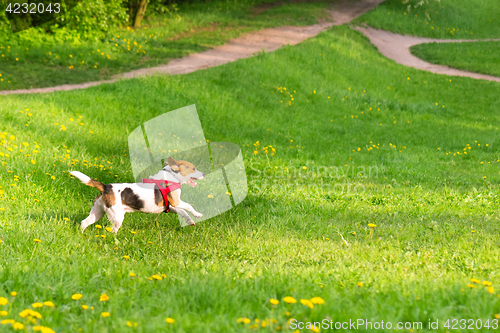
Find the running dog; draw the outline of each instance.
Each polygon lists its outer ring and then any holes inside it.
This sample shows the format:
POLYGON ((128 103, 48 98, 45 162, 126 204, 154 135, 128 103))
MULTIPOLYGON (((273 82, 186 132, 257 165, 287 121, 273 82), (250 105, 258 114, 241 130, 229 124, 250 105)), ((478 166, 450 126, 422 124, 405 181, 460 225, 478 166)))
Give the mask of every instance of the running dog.
POLYGON ((194 222, 185 210, 189 211, 195 217, 202 217, 202 214, 198 212, 188 203, 182 201, 180 197, 181 192, 180 185, 187 184, 193 187, 197 186, 195 180, 204 180, 205 174, 196 169, 192 163, 185 161, 177 161, 169 156, 164 168, 155 175, 148 178, 158 180, 165 180, 171 183, 181 184, 174 190, 167 194, 168 201, 166 202, 159 188, 153 183, 127 183, 105 184, 93 179, 78 171, 72 171, 71 174, 87 185, 98 189, 101 193, 95 200, 89 216, 81 222, 81 228, 82 232, 88 227, 102 218, 105 213, 112 224, 113 232, 117 233, 122 225, 125 213, 132 212, 161 213, 169 210, 182 216, 188 224, 194 225, 194 222))

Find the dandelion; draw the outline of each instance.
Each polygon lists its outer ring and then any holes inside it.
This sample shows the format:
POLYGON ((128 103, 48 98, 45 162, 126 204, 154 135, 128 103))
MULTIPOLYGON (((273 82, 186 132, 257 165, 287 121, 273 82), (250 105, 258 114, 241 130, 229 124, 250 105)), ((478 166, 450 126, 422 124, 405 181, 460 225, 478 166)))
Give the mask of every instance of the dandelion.
POLYGON ((359 282, 357 283, 358 287, 363 287, 363 283, 361 282, 359 282))
POLYGON ((270 299, 270 303, 273 305, 275 305, 279 304, 279 300, 275 299, 270 299))
POLYGON ((45 301, 47 302, 43 302, 43 306, 44 305, 48 307, 53 307, 55 306, 53 302, 49 301, 45 301))
POLYGON ((72 294, 72 299, 74 300, 78 300, 82 298, 83 296, 84 295, 78 293, 73 295, 72 294))
POLYGON ((471 284, 468 284, 467 287, 471 288, 475 288, 475 285, 471 284))
POLYGON ((137 274, 130 272, 132 273, 129 273, 130 278, 131 277, 135 277, 136 275, 137 274))
POLYGON ((152 278, 158 280, 162 280, 162 277, 159 275, 155 275, 157 274, 153 275, 152 274, 152 278))
POLYGON ((3 310, 4 311, 0 311, 0 316, 7 316, 8 314, 8 312, 3 310))
POLYGON ((124 255, 123 258, 126 259, 130 259, 130 256, 126 255, 124 255))
POLYGON ((87 310, 89 307, 87 305, 83 304, 82 307, 83 310, 87 310))
MULTIPOLYGON (((22 323, 16 322, 13 324, 13 328, 16 330, 20 330, 24 329, 24 325, 22 323)), ((17 61, 17 58, 16 59, 17 61)))
POLYGON ((102 229, 102 226, 98 224, 97 225, 96 223, 95 228, 100 229, 102 229))
POLYGON ((488 281, 483 281, 483 283, 482 284, 488 287, 492 285, 492 283, 488 281))
POLYGON ((34 308, 38 308, 43 307, 43 304, 38 302, 37 303, 33 303, 32 306, 34 308))
POLYGON ((486 287, 486 288, 490 294, 493 294, 494 292, 494 288, 492 287, 486 287))
POLYGON ((106 301, 110 300, 109 299, 109 297, 105 294, 101 294, 100 299, 101 302, 106 301))
POLYGON ((40 319, 42 318, 41 314, 38 312, 30 309, 26 309, 19 313, 19 315, 20 317, 25 318, 29 316, 34 317, 40 319))
POLYGON ((374 224, 370 223, 367 225, 371 228, 375 228, 377 226, 374 224))
POLYGON ((325 303, 323 299, 320 297, 313 297, 310 301, 314 304, 318 305, 323 304, 325 303))
POLYGON ((307 306, 312 309, 313 307, 314 309, 314 307, 313 303, 309 300, 305 299, 301 299, 300 302, 302 304, 306 306, 307 306))
POLYGON ((108 227, 106 227, 105 230, 109 232, 112 232, 112 228, 108 227))
POLYGON ((5 305, 9 302, 8 301, 5 297, 0 297, 0 305, 5 305))
POLYGON ((101 316, 105 318, 110 316, 110 313, 108 312, 103 312, 102 311, 101 316))
POLYGON ((469 280, 472 282, 475 283, 480 283, 480 280, 473 278, 469 280))
POLYGON ((251 322, 250 319, 246 318, 244 318, 243 321, 244 324, 249 324, 251 322))
POLYGON ((175 322, 175 320, 169 317, 168 319, 167 317, 165 321, 170 324, 176 323, 175 322))
POLYGON ((283 301, 289 304, 293 304, 297 302, 293 297, 289 296, 286 297, 285 298, 284 296, 283 301))
POLYGON ((0 322, 2 325, 13 324, 15 323, 15 320, 11 319, 7 319, 3 320, 0 322))

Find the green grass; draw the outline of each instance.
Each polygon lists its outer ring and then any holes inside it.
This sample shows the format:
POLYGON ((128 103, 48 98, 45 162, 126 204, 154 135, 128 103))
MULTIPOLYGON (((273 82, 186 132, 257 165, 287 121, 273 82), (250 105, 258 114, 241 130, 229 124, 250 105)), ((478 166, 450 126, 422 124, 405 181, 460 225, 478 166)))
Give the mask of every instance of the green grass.
POLYGON ((411 47, 411 52, 415 55, 429 62, 448 66, 469 71, 492 75, 496 76, 500 76, 500 42, 468 42, 466 43, 440 43, 420 44, 411 47))
MULTIPOLYGON (((77 91, 3 97, 0 104, 1 153, 0 246, 0 295, 10 302, 0 308, 30 329, 33 325, 17 314, 35 302, 52 301, 57 306, 38 309, 44 318, 36 322, 60 332, 236 332, 288 330, 287 320, 291 317, 304 321, 364 319, 374 322, 439 321, 441 333, 446 319, 481 319, 491 327, 495 314, 500 313, 499 157, 500 153, 499 83, 439 75, 404 67, 382 57, 360 34, 345 27, 337 27, 298 45, 183 76, 159 76, 128 80, 77 91), (77 224, 86 217, 98 192, 67 176, 69 170, 79 170, 103 182, 133 181, 126 148, 128 133, 142 123, 165 112, 195 103, 208 140, 233 142, 242 147, 249 184, 248 198, 236 208, 194 227, 180 228, 176 216, 128 214, 116 239, 105 230, 92 227, 80 234, 77 224), (281 301, 287 295, 299 300, 320 296, 326 304, 310 307, 281 301), (493 282, 492 294, 481 284, 469 289, 470 278, 493 282), (255 319, 275 319, 264 328, 251 329, 255 319), (261 147, 272 145, 277 150, 274 156, 267 155, 261 147), (160 282, 147 279, 154 274, 166 274, 160 282), (252 324, 237 323, 239 317, 252 319, 252 324), (110 296, 109 301, 99 302, 102 292, 110 296), (70 298, 78 292, 84 296, 78 302, 70 298), (281 302, 273 308, 269 301, 273 297, 281 302), (167 316, 176 320, 172 325, 165 322, 167 316), (110 312, 110 318, 101 318, 101 312, 110 312), (127 320, 138 325, 128 329, 127 320), (82 304, 94 307, 83 311, 82 304)), ((9 331, 10 323, 1 328, 9 331)), ((100 224, 108 227, 106 218, 100 224)))
POLYGON ((263 1, 246 0, 234 2, 220 1, 205 3, 197 3, 183 6, 175 13, 146 20, 142 29, 124 29, 110 35, 103 41, 95 42, 78 40, 78 45, 54 42, 53 38, 30 30, 21 32, 19 37, 6 40, 0 38, 0 72, 4 81, 0 81, 0 90, 7 90, 43 87, 108 79, 113 75, 139 68, 151 67, 167 63, 170 59, 181 57, 194 52, 200 52, 223 43, 244 33, 270 27, 289 25, 311 25, 327 17, 326 7, 331 6, 331 0, 308 3, 287 4, 273 7, 254 16, 253 8, 263 1))
POLYGON ((469 1, 453 0, 428 0, 424 1, 416 0, 403 1, 399 0, 386 0, 375 9, 357 19, 357 23, 365 23, 375 28, 392 31, 397 33, 427 37, 453 39, 500 38, 500 7, 497 0, 473 0, 469 1))

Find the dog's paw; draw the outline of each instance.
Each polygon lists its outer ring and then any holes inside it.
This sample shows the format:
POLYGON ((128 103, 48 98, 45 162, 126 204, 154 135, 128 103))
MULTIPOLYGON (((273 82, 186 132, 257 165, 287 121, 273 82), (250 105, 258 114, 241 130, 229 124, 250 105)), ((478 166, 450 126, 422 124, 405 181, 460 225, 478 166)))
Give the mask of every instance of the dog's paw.
POLYGON ((193 226, 195 225, 195 222, 193 220, 189 220, 187 221, 186 221, 188 225, 193 226))
POLYGON ((194 212, 193 215, 198 218, 202 217, 204 215, 198 212, 194 212))

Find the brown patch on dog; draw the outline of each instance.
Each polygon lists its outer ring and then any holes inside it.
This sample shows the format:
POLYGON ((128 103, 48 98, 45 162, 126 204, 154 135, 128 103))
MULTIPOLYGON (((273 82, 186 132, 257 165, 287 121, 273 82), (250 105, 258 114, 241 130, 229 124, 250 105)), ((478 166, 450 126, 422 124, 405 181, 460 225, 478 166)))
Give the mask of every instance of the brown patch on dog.
POLYGON ((112 185, 107 184, 105 185, 104 185, 101 183, 99 184, 103 185, 103 186, 102 195, 102 200, 105 206, 108 208, 112 207, 116 203, 116 199, 114 194, 112 185))
POLYGON ((177 161, 175 160, 171 157, 170 156, 165 164, 170 166, 173 171, 178 172, 183 176, 185 177, 192 173, 196 172, 197 171, 195 166, 191 163, 186 161, 177 161))
POLYGON ((93 187, 97 189, 101 192, 105 191, 104 190, 104 184, 96 180, 92 179, 90 179, 87 183, 86 185, 93 187))
POLYGON ((174 207, 176 207, 180 202, 180 196, 179 191, 176 191, 176 190, 167 194, 167 197, 170 205, 174 207))
POLYGON ((155 187, 154 191, 155 199, 155 205, 156 205, 161 208, 161 207, 165 207, 165 202, 162 194, 159 188, 155 187))
POLYGON ((122 204, 126 205, 131 208, 135 210, 139 211, 144 207, 144 203, 139 197, 137 194, 135 194, 131 188, 125 188, 121 194, 121 196, 122 204))

